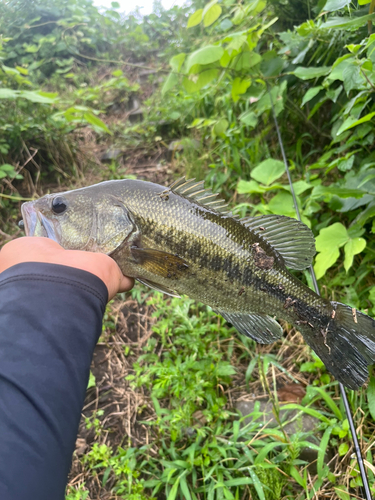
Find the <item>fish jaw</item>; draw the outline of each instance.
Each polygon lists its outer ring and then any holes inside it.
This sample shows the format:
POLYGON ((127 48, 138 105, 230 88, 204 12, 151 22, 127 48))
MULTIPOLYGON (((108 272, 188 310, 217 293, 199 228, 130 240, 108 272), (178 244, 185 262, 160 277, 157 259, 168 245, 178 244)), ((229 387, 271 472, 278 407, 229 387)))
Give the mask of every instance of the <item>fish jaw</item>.
POLYGON ((26 236, 31 236, 46 237, 58 243, 60 243, 61 238, 60 238, 58 225, 55 221, 47 219, 42 213, 35 208, 34 202, 26 202, 21 207, 21 211, 23 219, 26 236))

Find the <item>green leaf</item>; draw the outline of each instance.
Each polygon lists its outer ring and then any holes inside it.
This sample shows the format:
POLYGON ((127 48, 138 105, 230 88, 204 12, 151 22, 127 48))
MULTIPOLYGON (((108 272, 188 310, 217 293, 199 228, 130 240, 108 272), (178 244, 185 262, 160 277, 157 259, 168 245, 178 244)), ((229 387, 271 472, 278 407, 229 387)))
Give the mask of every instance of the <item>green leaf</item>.
POLYGON ((94 375, 91 371, 90 369, 89 381, 88 382, 87 389, 91 388, 96 386, 96 379, 94 375))
POLYGON ((54 103, 55 99, 45 96, 38 92, 28 91, 20 91, 19 94, 20 97, 23 97, 28 100, 32 102, 39 103, 51 104, 54 103))
POLYGON ((253 128, 257 125, 258 121, 258 119, 256 115, 253 111, 248 111, 240 115, 240 121, 245 124, 245 125, 253 128))
POLYGON ((190 28, 195 26, 199 24, 202 20, 203 9, 198 9, 197 11, 192 14, 189 18, 187 25, 187 28, 190 28))
POLYGON ((372 0, 358 0, 358 4, 361 5, 363 5, 371 3, 372 0))
POLYGON ((229 124, 227 120, 225 119, 220 119, 214 126, 213 130, 214 130, 215 135, 217 135, 222 136, 225 132, 227 129, 229 124))
POLYGON ((20 73, 23 75, 28 75, 28 71, 27 69, 20 66, 16 66, 16 68, 19 72, 20 73))
POLYGON ((316 250, 319 252, 323 252, 330 248, 334 246, 338 248, 343 246, 349 239, 348 233, 346 228, 341 223, 337 222, 332 225, 325 228, 321 229, 319 234, 316 238, 316 250))
POLYGON ((183 63, 184 63, 186 56, 186 54, 185 53, 181 53, 177 55, 172 57, 169 62, 170 66, 172 67, 173 71, 178 72, 180 71, 183 63))
POLYGON ((266 500, 265 494, 264 493, 263 486, 261 482, 255 472, 252 468, 249 468, 249 472, 252 479, 253 480, 253 484, 259 498, 259 500, 266 500))
POLYGON ((216 69, 209 69, 199 74, 196 84, 199 90, 210 83, 210 82, 216 78, 218 74, 218 70, 216 69))
POLYGON ((375 13, 355 18, 349 17, 334 17, 330 19, 326 22, 321 25, 319 29, 339 29, 343 28, 348 29, 356 29, 366 25, 367 22, 375 19, 375 13))
POLYGON ((331 68, 326 66, 323 66, 319 67, 298 67, 292 74, 303 80, 306 80, 316 78, 327 75, 330 72, 331 68))
POLYGON ((222 12, 222 7, 216 4, 215 4, 211 6, 211 8, 204 14, 203 23, 205 27, 207 27, 214 23, 220 16, 222 12))
POLYGON ((334 488, 336 494, 339 498, 341 500, 351 500, 351 497, 347 491, 346 487, 342 485, 339 486, 334 488))
POLYGON ((251 79, 242 79, 238 77, 236 77, 233 81, 232 85, 231 94, 234 102, 238 101, 240 95, 245 93, 250 85, 251 85, 251 79))
POLYGON ((84 119, 93 126, 98 128, 109 134, 113 134, 112 133, 108 128, 104 122, 92 113, 90 112, 85 112, 83 116, 84 119))
POLYGON ((358 237, 349 240, 345 245, 344 250, 345 254, 344 267, 347 273, 353 263, 354 256, 362 252, 366 246, 366 239, 358 237))
POLYGON ((327 0, 327 2, 323 8, 322 11, 326 12, 329 11, 335 11, 343 8, 349 4, 350 4, 351 0, 327 0))
POLYGON ((367 390, 367 396, 369 408, 370 413, 373 420, 375 421, 375 378, 372 374, 370 377, 370 381, 367 390))
POLYGON ((176 498, 179 486, 179 484, 181 476, 179 476, 176 480, 167 498, 167 500, 175 500, 175 498, 176 498))
POLYGON ((163 95, 167 92, 177 84, 179 80, 177 75, 174 73, 170 73, 165 81, 163 86, 162 89, 162 93, 163 95))
POLYGON ((346 244, 350 238, 345 227, 340 223, 336 223, 326 228, 323 228, 316 239, 316 248, 319 253, 316 258, 314 269, 319 280, 325 274, 326 270, 332 266, 336 262, 340 255, 339 248, 346 244))
POLYGON ((336 134, 337 135, 339 135, 343 132, 349 129, 366 122, 371 120, 375 115, 375 112, 371 112, 366 115, 360 119, 357 119, 351 116, 348 117, 343 123, 340 127, 336 134))
POLYGON ((338 451, 339 452, 339 456, 343 456, 348 452, 349 448, 349 444, 347 443, 344 443, 340 444, 338 451))
POLYGON ((338 247, 333 247, 328 249, 324 252, 320 253, 316 256, 314 267, 315 274, 317 279, 323 277, 327 269, 334 265, 339 257, 340 253, 338 247))
POLYGON ((20 92, 12 89, 4 88, 0 88, 0 99, 13 99, 17 97, 18 97, 19 93, 20 92))
POLYGON ((320 443, 317 460, 317 471, 319 479, 323 479, 324 468, 324 464, 325 466, 324 460, 329 441, 332 432, 332 428, 330 425, 325 431, 322 438, 321 437, 320 443))
POLYGON ((181 490, 185 500, 192 500, 191 497, 190 492, 186 479, 184 475, 182 475, 180 480, 180 484, 181 490))
POLYGON ((223 48, 219 46, 209 45, 201 48, 191 54, 188 59, 187 64, 187 70, 189 71, 192 66, 196 64, 203 65, 210 64, 219 60, 222 56, 224 52, 223 48))
POLYGON ((352 64, 343 69, 343 77, 344 87, 348 96, 350 90, 355 89, 362 89, 365 83, 365 80, 361 73, 359 66, 355 64, 352 64))
POLYGON ((240 194, 265 193, 265 188, 261 186, 255 181, 254 180, 248 181, 240 180, 237 186, 237 192, 240 194))
POLYGON ((306 93, 303 98, 301 106, 302 107, 308 102, 314 98, 323 88, 322 86, 318 86, 316 87, 310 88, 306 93))
POLYGON ((282 176, 285 172, 285 166, 283 162, 270 158, 260 163, 256 168, 251 171, 251 177, 265 185, 269 185, 282 176))

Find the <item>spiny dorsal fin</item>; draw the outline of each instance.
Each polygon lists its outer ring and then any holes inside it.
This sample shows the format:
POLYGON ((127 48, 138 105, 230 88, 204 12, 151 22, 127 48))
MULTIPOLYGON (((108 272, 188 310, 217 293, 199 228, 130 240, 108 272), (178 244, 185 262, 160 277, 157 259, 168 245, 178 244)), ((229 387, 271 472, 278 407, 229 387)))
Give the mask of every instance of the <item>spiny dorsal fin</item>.
POLYGON ((254 233, 260 236, 272 246, 283 258, 287 267, 298 270, 304 269, 311 265, 315 254, 315 240, 312 231, 303 223, 295 219, 279 215, 265 215, 257 217, 247 217, 239 221, 254 233))
POLYGON ((198 202, 198 203, 223 214, 230 214, 230 211, 226 202, 221 199, 217 199, 218 194, 214 194, 210 189, 204 189, 204 181, 195 182, 195 179, 185 180, 187 178, 183 177, 170 185, 169 190, 186 198, 198 202))
POLYGON ((279 339, 283 335, 283 330, 277 321, 269 316, 255 313, 244 313, 246 314, 228 312, 224 311, 216 310, 214 311, 222 315, 224 319, 230 323, 242 334, 251 338, 259 343, 266 344, 272 343, 279 339))

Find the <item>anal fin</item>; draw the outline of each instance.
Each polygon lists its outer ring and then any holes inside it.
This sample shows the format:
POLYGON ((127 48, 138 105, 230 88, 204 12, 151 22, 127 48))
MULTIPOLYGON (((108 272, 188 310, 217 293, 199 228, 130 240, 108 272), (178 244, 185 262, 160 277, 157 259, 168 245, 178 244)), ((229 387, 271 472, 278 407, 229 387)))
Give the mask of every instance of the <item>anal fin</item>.
POLYGON ((185 260, 177 255, 170 254, 170 253, 158 250, 146 248, 131 247, 131 253, 137 264, 146 270, 156 275, 164 278, 177 279, 183 277, 189 267, 185 260))
POLYGON ((272 318, 266 315, 262 315, 254 313, 248 313, 244 314, 238 313, 230 313, 223 311, 216 310, 216 312, 222 315, 224 319, 233 325, 241 334, 245 335, 262 344, 269 344, 278 340, 282 336, 283 331, 280 325, 272 318))

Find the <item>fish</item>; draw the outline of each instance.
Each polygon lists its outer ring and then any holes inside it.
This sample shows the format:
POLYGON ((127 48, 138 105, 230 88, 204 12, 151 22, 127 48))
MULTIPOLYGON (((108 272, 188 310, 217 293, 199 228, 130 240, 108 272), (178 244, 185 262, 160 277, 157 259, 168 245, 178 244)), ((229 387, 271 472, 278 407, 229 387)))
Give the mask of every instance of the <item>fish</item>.
POLYGON ((129 179, 108 181, 79 189, 46 195, 34 201, 24 203, 21 208, 26 235, 48 237, 59 243, 63 248, 105 253, 115 260, 123 273, 154 289, 173 296, 186 295, 209 306, 242 334, 264 344, 273 343, 282 337, 283 330, 276 318, 285 320, 301 332, 307 344, 312 348, 335 378, 345 386, 354 390, 362 386, 368 378, 368 366, 375 362, 375 320, 365 314, 344 304, 322 298, 292 274, 289 270, 304 270, 312 264, 315 253, 315 240, 312 231, 300 221, 285 216, 272 214, 241 218, 234 216, 225 202, 204 187, 204 182, 181 178, 168 187, 145 181, 129 179))

